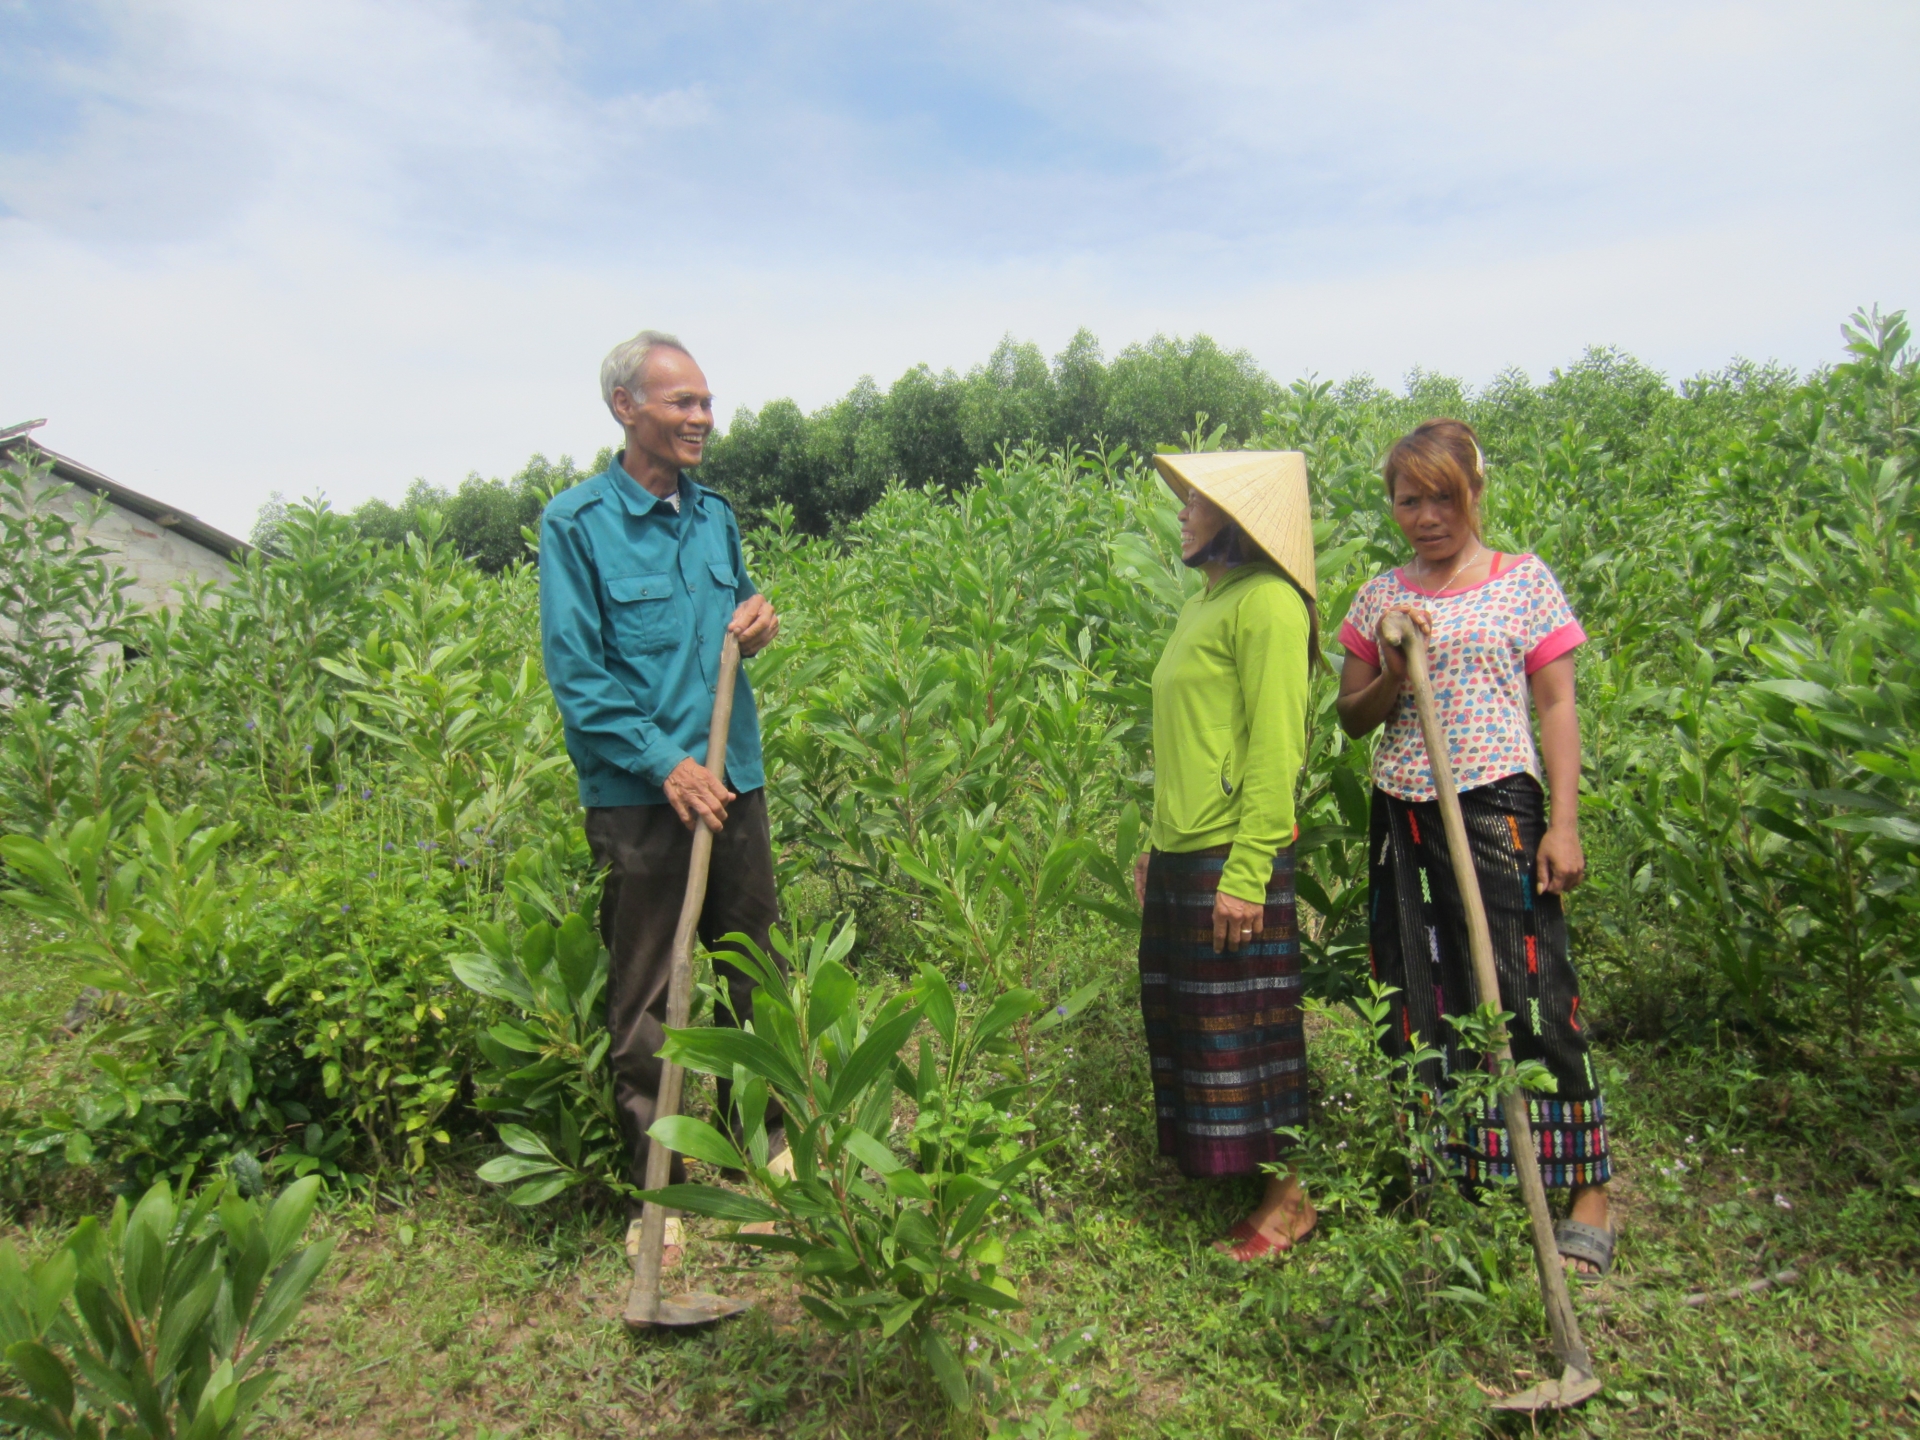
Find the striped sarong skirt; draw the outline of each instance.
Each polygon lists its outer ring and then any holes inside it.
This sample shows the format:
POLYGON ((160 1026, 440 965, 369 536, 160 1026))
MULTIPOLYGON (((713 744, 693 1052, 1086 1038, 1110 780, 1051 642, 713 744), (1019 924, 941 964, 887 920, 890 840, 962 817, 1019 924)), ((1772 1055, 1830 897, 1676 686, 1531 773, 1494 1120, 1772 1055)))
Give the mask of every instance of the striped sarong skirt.
MULTIPOLYGON (((1537 780, 1523 772, 1462 793, 1459 800, 1491 934, 1502 1009, 1515 1015, 1508 1032, 1515 1059, 1542 1061, 1558 1083, 1554 1092, 1530 1097, 1529 1108, 1544 1184, 1555 1189, 1605 1183, 1611 1174, 1605 1113, 1580 1015, 1581 998, 1559 895, 1536 893, 1536 851, 1546 829, 1544 796, 1537 780)), ((1371 812, 1370 895, 1370 958, 1375 979, 1396 988, 1384 1046, 1389 1056, 1405 1055, 1417 1039, 1445 1053, 1422 1066, 1420 1078, 1430 1090, 1443 1090, 1451 1073, 1485 1063, 1484 1056, 1463 1050, 1445 1017, 1476 1008, 1465 921, 1438 802, 1410 802, 1375 788, 1371 812)), ((1510 1179, 1514 1170, 1500 1106, 1492 1103, 1447 1138, 1447 1152, 1468 1184, 1510 1179)))
POLYGON ((1296 924, 1292 847, 1275 855, 1260 930, 1237 951, 1215 952, 1213 945, 1213 904, 1230 845, 1186 853, 1152 852, 1148 867, 1139 956, 1142 1008, 1150 1060, 1160 1153, 1172 1158, 1184 1174, 1195 1177, 1246 1175, 1275 1160, 1294 1142, 1276 1130, 1306 1123, 1307 1077, 1301 1009, 1301 961, 1296 924))

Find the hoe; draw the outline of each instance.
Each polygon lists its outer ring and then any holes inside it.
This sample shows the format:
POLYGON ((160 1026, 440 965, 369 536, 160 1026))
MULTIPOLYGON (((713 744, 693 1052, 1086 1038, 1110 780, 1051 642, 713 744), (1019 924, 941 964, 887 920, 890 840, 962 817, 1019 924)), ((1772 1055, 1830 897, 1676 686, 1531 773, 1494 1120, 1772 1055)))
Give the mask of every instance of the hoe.
MULTIPOLYGON (((1562 1375, 1493 1402, 1494 1409, 1528 1412, 1569 1408, 1588 1400, 1603 1388, 1579 1332, 1546 1201, 1525 1094, 1517 1084, 1502 1097, 1502 1107, 1519 1184, 1527 1208, 1553 1351, 1564 1367, 1562 1375)), ((1452 867, 1465 908, 1476 1003, 1498 1003, 1499 991, 1490 934, 1442 729, 1438 720, 1428 672, 1425 638, 1406 615, 1392 611, 1380 622, 1381 639, 1403 650, 1437 790, 1452 867)), ((1511 1051, 1502 1031, 1496 1058, 1503 1066, 1511 1063, 1511 1051)))
MULTIPOLYGON (((660 1292, 666 1209, 650 1200, 644 1205, 638 1258, 623 1318, 629 1329, 697 1326, 738 1314, 749 1308, 747 1303, 699 1291, 662 1299, 660 1292)), ((706 896, 713 836, 704 823, 695 822, 687 881, 671 954, 666 1027, 681 1028, 687 1026, 692 989, 691 944, 706 896)), ((706 766, 715 776, 724 776, 725 754, 740 653, 736 637, 729 633, 723 642, 713 708, 706 766)), ((680 1064, 663 1062, 655 1110, 655 1120, 678 1114, 685 1074, 680 1064)), ((649 1146, 645 1188, 654 1192, 668 1185, 672 1152, 656 1139, 649 1146)))

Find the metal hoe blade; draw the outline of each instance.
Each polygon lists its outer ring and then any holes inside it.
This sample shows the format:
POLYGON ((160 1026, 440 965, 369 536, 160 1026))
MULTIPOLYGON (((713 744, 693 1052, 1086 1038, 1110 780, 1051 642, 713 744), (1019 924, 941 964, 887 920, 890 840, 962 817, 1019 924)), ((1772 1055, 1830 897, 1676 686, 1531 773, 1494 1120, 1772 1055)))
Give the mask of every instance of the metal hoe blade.
POLYGON ((658 1299, 656 1313, 650 1318, 638 1318, 630 1310, 624 1318, 630 1328, 664 1327, 674 1328, 704 1325, 739 1314, 751 1307, 745 1302, 704 1292, 691 1293, 658 1299))
POLYGON ((1530 1413, 1570 1408, 1584 1402, 1600 1392, 1603 1384, 1597 1377, 1568 1366, 1558 1380, 1547 1380, 1520 1392, 1491 1402, 1489 1407, 1495 1410, 1530 1413))

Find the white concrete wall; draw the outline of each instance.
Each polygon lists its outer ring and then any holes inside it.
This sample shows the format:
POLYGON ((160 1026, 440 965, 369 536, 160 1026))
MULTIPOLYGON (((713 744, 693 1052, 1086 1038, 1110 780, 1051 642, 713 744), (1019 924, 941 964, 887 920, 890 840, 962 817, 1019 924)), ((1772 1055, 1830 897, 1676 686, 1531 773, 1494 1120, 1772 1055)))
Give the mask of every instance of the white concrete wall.
MULTIPOLYGON (((177 604, 177 584, 210 581, 223 585, 231 576, 230 564, 222 555, 146 518, 109 502, 105 512, 88 530, 92 541, 115 555, 115 562, 134 577, 134 584, 127 589, 128 598, 146 609, 177 604)), ((77 522, 80 508, 97 505, 99 497, 74 485, 51 502, 51 508, 77 522)))

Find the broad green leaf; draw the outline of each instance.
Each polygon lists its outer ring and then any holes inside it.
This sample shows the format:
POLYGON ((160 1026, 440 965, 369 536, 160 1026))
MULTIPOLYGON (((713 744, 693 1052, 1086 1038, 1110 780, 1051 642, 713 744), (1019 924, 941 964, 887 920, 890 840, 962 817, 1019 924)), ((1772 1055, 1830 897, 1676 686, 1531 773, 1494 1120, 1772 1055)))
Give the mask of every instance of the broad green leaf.
POLYGON ((944 1291, 968 1302, 992 1310, 1023 1308, 1023 1303, 1016 1294, 1010 1294, 998 1288, 981 1284, 963 1277, 950 1275, 943 1282, 944 1291))
POLYGON ((482 995, 524 1008, 531 1008, 534 1002, 532 991, 519 976, 500 964, 491 955, 467 955, 454 958, 450 963, 453 973, 464 985, 482 995))
POLYGON ((922 1345, 923 1355, 946 1395, 949 1402, 956 1410, 967 1411, 971 1406, 971 1398, 964 1371, 946 1341, 937 1331, 930 1329, 926 1332, 922 1345))
POLYGON ((835 1025, 854 1003, 858 987, 853 976, 836 960, 828 959, 819 966, 810 980, 807 1013, 808 1034, 816 1038, 824 1034, 835 1025))
POLYGON ((882 1321, 882 1339, 890 1339, 905 1325, 910 1321, 924 1302, 924 1297, 916 1297, 897 1304, 885 1312, 882 1321))
POLYGON ((843 1311, 816 1295, 804 1294, 798 1298, 802 1308, 830 1330, 840 1334, 853 1329, 853 1323, 843 1311))
POLYGON ((580 1181, 581 1177, 572 1174, 560 1173, 541 1179, 532 1180, 508 1193, 506 1197, 508 1203, 519 1207, 528 1208, 545 1203, 580 1181))
POLYGON ((498 1137, 510 1150, 518 1154, 543 1159, 555 1164, 559 1163, 544 1140, 525 1127, 517 1124, 502 1124, 497 1128, 498 1137))
POLYGON ((1097 979, 1078 988, 1061 1003, 1049 1009, 1033 1026, 1034 1033, 1044 1033, 1064 1023, 1084 1010, 1101 992, 1104 982, 1097 979))
POLYGON ((924 1202, 932 1202, 932 1193, 925 1180, 919 1173, 903 1168, 884 1173, 886 1185, 890 1192, 899 1197, 924 1202))
POLYGON ((751 1075, 759 1075, 787 1096, 806 1096, 808 1087, 792 1064, 766 1038, 727 1026, 668 1029, 662 1055, 690 1070, 730 1078, 738 1064, 751 1075))
POLYGON ((865 1165, 882 1175, 887 1176, 903 1168, 902 1162, 883 1144, 865 1131, 857 1127, 851 1127, 843 1143, 845 1150, 865 1165))
POLYGON ((914 998, 930 1023, 949 1048, 954 1044, 957 1011, 954 995, 944 975, 932 965, 922 963, 919 968, 919 978, 913 990, 914 998))
POLYGON ((304 1233, 318 1198, 321 1179, 317 1176, 309 1176, 290 1185, 275 1199, 264 1220, 264 1232, 268 1247, 270 1266, 277 1266, 291 1251, 304 1233))
POLYGON ((672 1115, 655 1121, 648 1131, 649 1137, 676 1152, 726 1169, 743 1170, 747 1167, 734 1145, 710 1124, 684 1115, 672 1115))
POLYGON ((1005 992, 997 998, 987 1012, 974 1023, 974 1043, 983 1043, 1002 1033, 1023 1019, 1046 1008, 1044 1000, 1032 990, 1015 988, 1005 992))
POLYGON ((747 1223, 780 1219, 780 1213, 760 1200, 717 1187, 692 1184, 679 1184, 640 1193, 637 1198, 679 1210, 683 1210, 713 1218, 747 1223))
POLYGON ((553 1162, 514 1154, 495 1156, 476 1171, 477 1177, 490 1184, 502 1184, 526 1179, 533 1176, 551 1174, 558 1168, 553 1162))
POLYGON ((827 1111, 837 1115, 847 1110, 872 1082, 887 1070, 919 1021, 919 1010, 911 1010, 871 1031, 836 1078, 827 1111))
POLYGON ((311 1285, 332 1255, 335 1241, 330 1237, 296 1253, 275 1272, 255 1312, 248 1334, 248 1341, 252 1353, 258 1353, 278 1338, 295 1317, 311 1285))
POLYGON ((567 916, 559 931, 556 950, 557 968, 570 997, 578 998, 586 993, 595 979, 603 949, 597 928, 583 915, 575 913, 567 916))
POLYGON ((72 1377, 66 1367, 52 1351, 38 1342, 22 1341, 9 1346, 6 1352, 7 1360, 35 1398, 51 1408, 62 1417, 70 1415, 74 1406, 75 1392, 72 1377))

